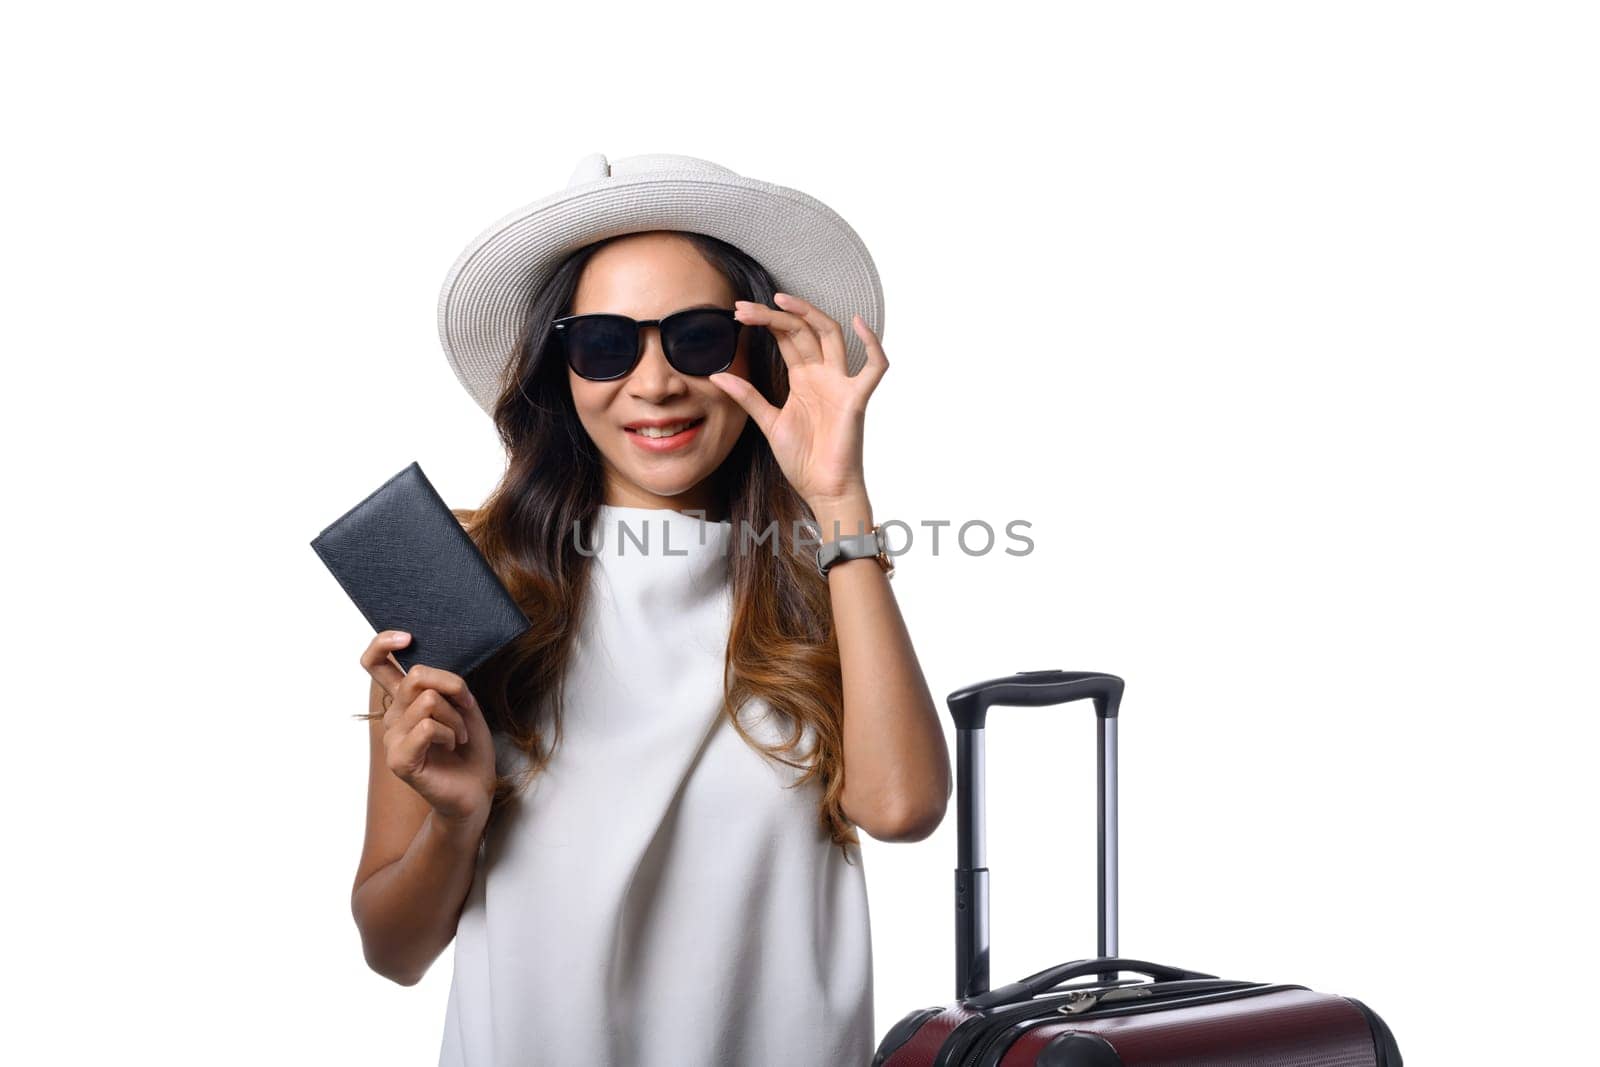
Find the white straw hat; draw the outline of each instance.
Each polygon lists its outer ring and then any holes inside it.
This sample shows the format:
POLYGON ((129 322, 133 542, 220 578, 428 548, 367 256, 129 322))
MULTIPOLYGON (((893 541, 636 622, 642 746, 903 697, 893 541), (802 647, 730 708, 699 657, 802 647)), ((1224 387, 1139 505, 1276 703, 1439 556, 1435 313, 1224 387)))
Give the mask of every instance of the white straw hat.
POLYGON ((459 381, 483 410, 491 413, 533 297, 563 259, 577 249, 611 236, 653 230, 693 231, 722 239, 753 257, 772 274, 778 288, 813 303, 842 326, 850 375, 866 362, 866 349, 849 322, 856 312, 881 340, 884 328, 884 295, 874 262, 861 238, 837 213, 806 193, 741 175, 710 161, 674 154, 635 155, 612 162, 598 152, 580 160, 565 189, 516 210, 487 228, 465 248, 447 275, 439 297, 438 326, 441 344, 459 381))

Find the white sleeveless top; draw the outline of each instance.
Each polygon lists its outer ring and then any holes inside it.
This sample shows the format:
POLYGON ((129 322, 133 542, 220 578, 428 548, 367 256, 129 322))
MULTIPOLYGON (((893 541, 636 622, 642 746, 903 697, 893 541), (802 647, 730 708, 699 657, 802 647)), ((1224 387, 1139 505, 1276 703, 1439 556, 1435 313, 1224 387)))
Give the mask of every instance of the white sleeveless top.
MULTIPOLYGON (((595 1067, 813 1067, 868 1064, 875 1049, 869 920, 860 848, 852 844, 850 866, 818 822, 820 784, 784 789, 801 774, 757 753, 720 714, 723 663, 731 622, 731 522, 707 522, 675 510, 605 505, 596 531, 588 609, 567 674, 564 735, 550 765, 492 821, 458 924, 440 1067, 551 1065, 595 1067)), ((764 700, 741 708, 741 721, 760 741, 780 741, 787 733, 764 700)), ((496 733, 497 760, 503 773, 525 767, 525 757, 496 733)), ((808 728, 796 763, 814 741, 808 728)))

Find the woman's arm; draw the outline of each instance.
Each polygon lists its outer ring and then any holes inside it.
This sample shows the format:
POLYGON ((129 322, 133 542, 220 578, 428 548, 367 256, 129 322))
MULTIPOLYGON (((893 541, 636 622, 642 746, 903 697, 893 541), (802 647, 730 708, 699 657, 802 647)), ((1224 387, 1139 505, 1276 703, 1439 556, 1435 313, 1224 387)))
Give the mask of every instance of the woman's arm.
MULTIPOLYGON (((844 809, 847 817, 878 840, 915 841, 928 837, 943 820, 952 786, 949 756, 935 706, 887 577, 875 559, 838 560, 827 570, 833 617, 839 643, 844 691, 844 809)), ((871 505, 864 491, 843 499, 812 502, 824 541, 834 539, 835 526, 844 537, 872 529, 871 505)))
MULTIPOLYGON (((479 841, 487 821, 486 814, 461 823, 444 818, 390 769, 385 758, 382 718, 371 719, 371 747, 365 841, 352 892, 351 905, 369 967, 400 985, 414 985, 455 936, 458 917, 474 875, 479 841)), ((373 682, 368 708, 382 715, 384 690, 373 682)))
MULTIPOLYGON (((885 841, 916 841, 930 835, 942 819, 951 790, 949 758, 935 708, 883 570, 872 560, 841 561, 829 569, 830 601, 840 645, 844 692, 844 806, 847 817, 874 837, 885 841)), ((852 376, 841 326, 817 307, 791 294, 776 293, 777 309, 758 302, 734 301, 739 322, 768 328, 788 368, 788 395, 782 408, 774 407, 748 380, 723 371, 709 378, 741 405, 762 430, 783 473, 820 523, 823 540, 831 539, 835 521, 844 535, 868 528, 873 520, 865 488, 863 457, 864 419, 867 400, 888 368, 887 354, 861 315, 851 317, 868 357, 852 376)))

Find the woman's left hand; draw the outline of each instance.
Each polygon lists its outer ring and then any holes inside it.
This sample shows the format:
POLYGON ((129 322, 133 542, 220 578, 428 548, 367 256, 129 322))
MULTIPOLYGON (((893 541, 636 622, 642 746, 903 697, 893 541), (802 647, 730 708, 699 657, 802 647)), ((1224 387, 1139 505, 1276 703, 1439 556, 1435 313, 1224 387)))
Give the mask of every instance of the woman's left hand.
POLYGON ((737 300, 735 310, 740 323, 768 327, 788 368, 789 396, 781 409, 768 402, 748 380, 727 372, 712 374, 709 379, 741 405, 764 433, 779 465, 793 487, 814 510, 857 494, 865 496, 863 461, 863 427, 867 400, 889 365, 881 345, 859 314, 851 321, 869 356, 855 376, 848 375, 845 342, 840 325, 809 302, 781 292, 774 299, 784 310, 776 310, 759 303, 737 300))

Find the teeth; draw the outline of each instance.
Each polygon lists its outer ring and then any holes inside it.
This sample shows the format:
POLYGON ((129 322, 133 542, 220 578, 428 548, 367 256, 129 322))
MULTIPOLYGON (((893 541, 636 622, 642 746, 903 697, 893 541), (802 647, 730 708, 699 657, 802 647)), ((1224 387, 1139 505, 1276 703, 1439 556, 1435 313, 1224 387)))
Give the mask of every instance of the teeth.
POLYGON ((645 427, 639 428, 636 432, 643 436, 654 438, 673 436, 691 425, 693 420, 672 426, 659 428, 645 427))

